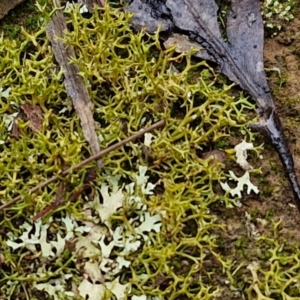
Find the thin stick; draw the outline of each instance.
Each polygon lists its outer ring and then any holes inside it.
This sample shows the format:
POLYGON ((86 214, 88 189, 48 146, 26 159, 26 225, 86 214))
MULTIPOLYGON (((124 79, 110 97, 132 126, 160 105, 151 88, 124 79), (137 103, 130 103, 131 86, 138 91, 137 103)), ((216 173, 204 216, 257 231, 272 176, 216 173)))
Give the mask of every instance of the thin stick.
MULTIPOLYGON (((118 149, 127 143, 136 139, 142 136, 146 133, 158 128, 163 127, 166 121, 162 120, 156 123, 155 123, 147 128, 141 130, 137 133, 109 147, 90 157, 86 159, 74 166, 64 171, 58 175, 56 175, 45 181, 30 189, 29 192, 31 194, 36 192, 42 188, 59 179, 66 176, 79 169, 91 162, 98 159, 114 150, 118 149)), ((22 199, 21 194, 8 202, 0 206, 0 211, 14 204, 22 199)))

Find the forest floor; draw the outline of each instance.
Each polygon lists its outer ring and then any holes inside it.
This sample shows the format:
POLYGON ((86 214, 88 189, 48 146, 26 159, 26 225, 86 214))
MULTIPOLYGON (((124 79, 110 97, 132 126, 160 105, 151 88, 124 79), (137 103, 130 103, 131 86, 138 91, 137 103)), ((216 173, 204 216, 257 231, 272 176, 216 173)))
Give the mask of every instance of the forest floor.
MULTIPOLYGON (((261 192, 257 195, 244 193, 239 205, 223 196, 219 183, 231 169, 242 175, 232 156, 226 161, 223 177, 203 161, 203 152, 215 149, 231 154, 230 150, 244 138, 238 128, 230 128, 229 122, 224 132, 233 134, 209 142, 200 139, 200 147, 196 151, 190 145, 186 148, 188 134, 172 142, 177 127, 184 127, 187 123, 184 114, 195 108, 188 100, 185 92, 181 88, 186 79, 176 79, 166 72, 157 86, 162 83, 167 85, 158 91, 145 84, 147 101, 135 100, 131 103, 132 90, 121 95, 126 100, 120 100, 116 92, 125 89, 127 72, 117 88, 113 89, 114 79, 111 74, 102 75, 86 69, 92 88, 94 78, 109 78, 107 85, 103 82, 103 89, 97 87, 92 91, 94 104, 99 115, 94 118, 103 128, 103 147, 114 143, 119 137, 119 132, 126 136, 127 131, 138 131, 142 122, 149 122, 161 116, 168 119, 170 124, 156 140, 149 153, 137 143, 107 158, 108 172, 99 176, 104 181, 106 176, 119 175, 115 170, 119 170, 121 180, 118 191, 129 194, 129 189, 123 187, 138 178, 135 182, 144 181, 144 188, 135 191, 135 195, 142 198, 151 216, 161 215, 152 225, 150 215, 130 210, 126 205, 122 213, 116 210, 111 227, 98 220, 91 226, 92 219, 84 220, 81 211, 87 207, 86 214, 96 215, 94 208, 84 203, 83 197, 75 203, 53 212, 53 216, 45 218, 40 228, 47 225, 47 240, 57 252, 61 251, 59 259, 50 251, 51 259, 46 258, 41 247, 33 248, 25 243, 22 247, 17 246, 26 231, 42 241, 42 233, 37 234, 38 228, 28 230, 26 222, 32 226, 31 216, 52 202, 59 185, 53 186, 34 199, 35 205, 25 197, 25 204, 5 210, 0 225, 0 299, 101 299, 124 299, 120 290, 130 282, 131 292, 127 291, 132 300, 145 299, 231 299, 283 300, 300 299, 300 234, 299 229, 300 215, 294 202, 293 194, 281 163, 276 152, 262 136, 257 135, 253 141, 256 147, 263 143, 262 158, 251 152, 249 162, 258 171, 253 173, 251 179, 261 192), (121 253, 132 265, 107 276, 93 273, 87 266, 88 259, 77 248, 77 242, 86 237, 76 232, 76 226, 84 230, 88 227, 103 231, 106 225, 106 247, 102 238, 97 245, 103 253, 117 228, 140 228, 147 217, 154 230, 145 230, 150 238, 149 246, 144 231, 141 235, 144 241, 129 254, 115 246, 102 260, 89 261, 89 267, 96 261, 103 274, 109 268, 103 265, 103 260, 114 260, 121 253), (59 235, 66 239, 65 249, 59 251, 59 235), (43 280, 41 273, 34 273, 37 269, 48 274, 49 280, 43 280), (75 233, 70 237, 65 229, 70 224, 75 233), (132 120, 125 114, 132 111, 137 113, 132 120), (146 177, 141 168, 140 164, 148 167, 146 177), (201 165, 201 172, 193 165, 193 160, 201 165), (172 98, 175 93, 180 93, 181 101, 172 98), (155 185, 153 192, 147 184, 148 180, 155 185), (165 101, 159 102, 166 93, 170 96, 165 101), (203 193, 194 191, 195 187, 203 188, 203 193), (99 287, 105 281, 105 292, 99 287), (140 107, 148 111, 144 115, 140 111, 140 107), (171 114, 163 110, 170 106, 171 114), (61 290, 55 290, 54 285, 60 286, 61 290), (114 289, 112 283, 117 283, 118 288, 114 289), (104 101, 99 95, 109 97, 104 101), (19 206, 24 210, 24 214, 20 213, 19 206), (141 219, 136 221, 140 213, 141 219)), ((50 89, 44 92, 24 81, 12 78, 6 66, 0 69, 0 89, 11 80, 15 83, 14 100, 19 106, 32 101, 41 106, 45 115, 44 131, 39 137, 45 139, 46 147, 51 147, 50 154, 35 141, 36 136, 29 130, 26 121, 20 128, 21 139, 13 142, 10 135, 0 134, 0 138, 4 143, 1 160, 5 166, 1 170, 3 196, 16 191, 8 182, 17 179, 16 190, 24 191, 42 179, 46 179, 61 169, 50 165, 58 162, 62 153, 66 165, 81 161, 89 152, 81 132, 75 111, 65 109, 65 94, 62 82, 58 77, 55 90, 50 89), (11 170, 9 149, 14 146, 24 151, 24 157, 15 163, 19 171, 16 175, 10 175, 11 170), (25 150, 26 145, 30 145, 35 162, 30 162, 32 181, 23 187, 23 183, 29 178, 25 150), (55 130, 56 141, 48 140, 48 128, 55 130), (43 152, 40 156, 34 152, 34 147, 43 152), (76 135, 68 134, 69 130, 77 130, 76 135), (72 148, 71 138, 78 148, 72 148), (66 152, 54 152, 61 147, 66 152)), ((300 20, 296 18, 282 24, 283 29, 274 37, 266 36, 265 45, 265 69, 275 102, 295 163, 296 174, 300 174, 300 20)), ((18 39, 21 34, 21 25, 32 34, 40 29, 41 15, 35 10, 34 1, 29 0, 10 12, 0 23, 0 29, 11 42, 18 39)), ((217 78, 206 64, 199 67, 205 80, 212 80, 219 89, 229 83, 222 77, 217 78)), ((133 72, 149 64, 142 81, 150 78, 152 83, 159 79, 158 72, 152 74, 153 60, 145 59, 133 72)), ((95 183, 95 188, 102 196, 116 193, 114 178, 105 194, 105 185, 95 183)), ((84 172, 67 180, 70 191, 83 182, 84 172)), ((191 78, 191 74, 185 75, 185 66, 180 59, 173 61, 179 71, 177 78, 191 78)), ((246 123, 256 116, 250 110, 251 102, 243 115, 249 113, 247 120, 236 119, 239 124, 246 123)), ((16 107, 7 108, 3 99, 1 110, 7 115, 15 113, 16 107)), ((224 97, 238 95, 239 89, 229 91, 224 97)), ((210 85, 207 90, 213 95, 219 91, 210 85)), ((194 96, 200 108, 203 104, 203 98, 194 96)), ((296 16, 300 16, 300 5, 292 12, 296 16)), ((78 40, 88 43, 83 34, 79 33, 78 40)), ((172 58, 164 53, 168 64, 173 64, 172 58)), ((24 52, 35 53, 31 44, 24 52)), ((7 121, 3 118, 1 126, 7 129, 7 121)), ((193 122, 190 128, 202 131, 193 122)), ((126 22, 122 19, 116 33, 126 22)), ((96 209, 102 220, 101 206, 96 209)), ((191 89, 195 88, 193 80, 189 82, 191 89)), ((130 33, 126 38, 136 41, 130 33)), ((209 121, 205 126, 207 132, 210 127, 209 121)), ((46 41, 43 35, 37 41, 46 41)), ((153 57, 158 58, 157 48, 153 57)), ((120 61, 120 73, 124 70, 120 61)), ((155 65, 158 71, 163 67, 155 65)))

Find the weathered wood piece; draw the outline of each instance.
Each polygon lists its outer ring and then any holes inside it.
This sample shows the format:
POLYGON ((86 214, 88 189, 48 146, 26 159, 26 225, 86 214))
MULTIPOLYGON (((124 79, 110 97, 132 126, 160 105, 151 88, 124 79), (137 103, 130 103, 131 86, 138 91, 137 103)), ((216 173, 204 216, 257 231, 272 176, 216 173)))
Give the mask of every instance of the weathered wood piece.
MULTIPOLYGON (((64 82, 67 93, 71 98, 75 109, 79 116, 84 135, 91 148, 93 155, 95 155, 100 152, 100 147, 97 135, 95 129, 95 125, 93 117, 93 105, 91 101, 86 87, 82 78, 79 74, 80 71, 78 66, 70 62, 70 59, 75 57, 75 52, 73 47, 68 45, 59 38, 62 38, 67 30, 66 21, 61 11, 57 11, 53 16, 52 20, 49 23, 46 28, 47 35, 52 45, 53 52, 58 63, 64 71, 65 80, 64 82)), ((102 162, 98 159, 98 167, 102 169, 102 162)))

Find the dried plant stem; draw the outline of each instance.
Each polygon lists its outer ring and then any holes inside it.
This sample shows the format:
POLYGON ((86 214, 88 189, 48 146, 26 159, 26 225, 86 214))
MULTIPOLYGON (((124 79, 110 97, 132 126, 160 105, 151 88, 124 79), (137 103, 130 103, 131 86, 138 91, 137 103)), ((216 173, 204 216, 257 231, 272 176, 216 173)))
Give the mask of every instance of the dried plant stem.
MULTIPOLYGON (((136 139, 142 136, 146 133, 158 128, 163 127, 166 121, 162 120, 146 128, 141 130, 137 133, 109 147, 90 157, 86 159, 74 166, 70 168, 65 170, 58 175, 56 175, 34 187, 29 190, 29 194, 32 194, 43 188, 51 183, 56 181, 62 177, 64 177, 68 175, 81 168, 87 164, 93 161, 97 160, 107 154, 121 147, 127 143, 136 139)), ((11 206, 22 199, 21 194, 8 202, 0 206, 0 211, 6 208, 11 206)))

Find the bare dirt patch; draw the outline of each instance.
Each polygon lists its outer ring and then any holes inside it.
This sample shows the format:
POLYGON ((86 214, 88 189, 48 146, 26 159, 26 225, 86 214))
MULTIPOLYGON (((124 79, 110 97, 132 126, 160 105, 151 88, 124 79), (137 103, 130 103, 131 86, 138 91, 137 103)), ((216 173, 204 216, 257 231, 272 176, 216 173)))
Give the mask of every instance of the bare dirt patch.
MULTIPOLYGON (((268 73, 269 84, 274 96, 279 114, 286 133, 289 145, 294 158, 295 166, 299 180, 300 172, 300 87, 299 81, 300 75, 300 20, 295 19, 287 25, 285 30, 278 35, 278 37, 266 40, 264 53, 265 59, 265 67, 274 71, 268 73)), ((300 217, 296 207, 294 206, 293 197, 286 175, 283 170, 281 163, 275 150, 264 140, 266 149, 263 154, 263 158, 260 162, 263 173, 258 183, 263 193, 256 199, 249 197, 243 201, 243 207, 236 209, 239 215, 252 209, 259 211, 259 214, 264 215, 268 213, 274 216, 274 218, 282 218, 283 222, 282 234, 288 232, 293 236, 294 240, 300 241, 300 235, 298 232, 298 226, 300 217)))

